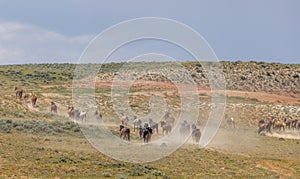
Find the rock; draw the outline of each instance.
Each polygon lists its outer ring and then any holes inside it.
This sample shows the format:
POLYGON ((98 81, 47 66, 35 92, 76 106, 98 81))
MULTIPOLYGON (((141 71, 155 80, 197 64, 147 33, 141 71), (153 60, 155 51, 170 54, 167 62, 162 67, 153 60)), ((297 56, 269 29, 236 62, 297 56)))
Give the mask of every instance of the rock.
POLYGON ((298 74, 294 74, 293 77, 294 78, 299 78, 299 75, 298 74))
POLYGON ((167 144, 163 142, 160 146, 163 147, 167 147, 167 144))

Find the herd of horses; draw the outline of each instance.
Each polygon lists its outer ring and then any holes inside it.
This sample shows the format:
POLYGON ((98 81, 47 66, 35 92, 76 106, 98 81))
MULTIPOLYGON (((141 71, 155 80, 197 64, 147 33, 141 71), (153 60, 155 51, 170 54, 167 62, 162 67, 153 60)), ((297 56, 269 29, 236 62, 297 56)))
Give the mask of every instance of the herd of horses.
MULTIPOLYGON (((134 116, 132 121, 133 125, 133 131, 134 133, 138 133, 139 137, 139 139, 143 141, 144 143, 148 143, 151 139, 151 137, 154 133, 159 134, 159 128, 161 128, 161 135, 165 136, 169 134, 172 130, 175 123, 175 119, 169 114, 167 113, 165 116, 164 120, 162 120, 158 122, 154 122, 151 118, 146 122, 143 124, 142 120, 134 116)), ((188 137, 191 135, 194 143, 199 143, 201 136, 201 132, 199 128, 194 124, 191 125, 186 122, 188 121, 183 121, 180 125, 180 130, 179 128, 180 136, 183 137, 188 137)), ((130 133, 131 131, 129 125, 128 127, 128 123, 130 123, 130 121, 126 115, 121 114, 121 122, 119 130, 120 130, 120 138, 130 141, 130 133)))
MULTIPOLYGON (((164 120, 157 122, 155 122, 150 118, 148 122, 142 125, 142 120, 135 116, 133 120, 133 131, 138 132, 140 140, 143 140, 144 143, 148 143, 151 139, 154 132, 159 133, 159 127, 161 128, 161 132, 162 136, 170 134, 175 123, 175 119, 169 114, 171 113, 166 113, 164 120)), ((258 123, 258 134, 268 133, 272 133, 270 129, 281 131, 281 130, 285 131, 285 129, 300 130, 300 120, 294 119, 276 119, 273 117, 266 121, 261 119, 258 123)), ((201 133, 199 128, 194 124, 191 125, 186 122, 188 121, 184 121, 180 125, 180 135, 183 137, 192 136, 193 142, 198 143, 201 137, 201 133)), ((26 91, 18 87, 15 87, 15 95, 16 99, 24 100, 26 101, 30 99, 33 107, 36 107, 37 99, 36 94, 32 93, 26 93, 26 91)), ((127 116, 121 113, 121 122, 119 130, 120 132, 120 138, 130 141, 130 129, 128 123, 130 122, 127 116)), ((72 106, 68 106, 67 109, 68 116, 77 120, 86 121, 87 115, 88 112, 76 109, 72 106)), ((234 119, 226 114, 225 116, 225 120, 228 126, 235 128, 235 123, 234 119)), ((50 112, 57 113, 58 108, 55 102, 51 102, 50 108, 50 112)), ((102 115, 97 111, 95 111, 94 115, 98 121, 102 121, 102 115)))
POLYGON ((35 107, 37 102, 37 98, 36 94, 32 93, 30 94, 26 93, 26 91, 18 87, 15 87, 16 99, 20 99, 20 100, 24 99, 26 101, 30 98, 31 98, 31 102, 33 107, 35 107))
MULTIPOLYGON (((161 132, 163 136, 170 134, 175 123, 175 118, 166 112, 165 119, 159 122, 155 122, 151 119, 147 122, 142 125, 142 120, 134 116, 133 123, 133 131, 138 132, 140 140, 143 140, 144 143, 148 143, 151 139, 151 137, 154 133, 159 134, 159 128, 161 128, 161 132)), ((200 129, 194 124, 190 125, 185 121, 180 125, 180 136, 185 137, 191 135, 194 142, 197 143, 199 142, 201 135, 200 129)), ((128 125, 129 120, 127 116, 122 114, 121 119, 121 123, 119 127, 120 134, 120 138, 130 141, 130 133, 131 131, 128 125)), ((76 109, 72 106, 68 106, 67 111, 68 117, 85 122, 87 118, 87 112, 82 110, 76 109)), ((36 94, 32 93, 27 95, 26 91, 18 87, 15 87, 16 99, 22 99, 27 100, 31 97, 32 106, 34 107, 36 106, 37 98, 36 94)), ((50 112, 57 114, 58 110, 58 106, 53 102, 51 102, 50 107, 50 112)), ((95 111, 94 115, 98 121, 102 121, 102 114, 97 111, 95 111)))
MULTIPOLYGON (((87 116, 87 112, 83 110, 76 109, 72 106, 68 106, 67 108, 67 112, 69 117, 74 119, 78 121, 81 120, 81 122, 86 122, 87 116)), ((93 115, 98 122, 101 123, 102 123, 102 114, 96 110, 93 115)))
MULTIPOLYGON (((18 87, 15 87, 15 89, 16 99, 20 99, 20 100, 24 99, 26 101, 30 98, 31 98, 31 102, 33 107, 36 107, 37 98, 36 94, 32 93, 30 94, 26 93, 26 91, 25 90, 18 87)), ((87 116, 87 112, 76 109, 72 106, 68 106, 67 109, 68 116, 77 120, 81 120, 82 122, 86 121, 87 116)), ((52 101, 50 105, 50 112, 53 113, 57 114, 58 110, 58 106, 52 101)), ((94 114, 96 118, 98 121, 102 121, 102 114, 97 111, 94 114)))
POLYGON ((258 134, 263 134, 263 132, 268 133, 272 133, 271 130, 272 129, 280 131, 282 130, 285 131, 285 129, 294 130, 300 130, 300 120, 296 119, 288 119, 286 118, 282 120, 281 119, 277 119, 274 117, 272 117, 272 118, 266 121, 262 120, 261 119, 258 123, 258 134))

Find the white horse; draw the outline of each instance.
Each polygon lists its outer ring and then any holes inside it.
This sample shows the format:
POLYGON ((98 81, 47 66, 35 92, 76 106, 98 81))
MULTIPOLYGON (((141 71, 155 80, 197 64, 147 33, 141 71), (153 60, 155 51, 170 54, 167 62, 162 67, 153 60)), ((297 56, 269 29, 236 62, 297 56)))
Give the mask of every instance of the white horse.
POLYGON ((127 116, 126 115, 122 115, 121 120, 121 124, 123 125, 127 125, 127 124, 129 120, 127 116))
POLYGON ((133 123, 134 127, 134 132, 136 128, 138 130, 142 124, 142 123, 141 119, 135 118, 137 119, 134 119, 133 123))
POLYGON ((83 111, 81 111, 79 115, 79 116, 83 123, 84 120, 86 120, 87 114, 87 112, 83 111))

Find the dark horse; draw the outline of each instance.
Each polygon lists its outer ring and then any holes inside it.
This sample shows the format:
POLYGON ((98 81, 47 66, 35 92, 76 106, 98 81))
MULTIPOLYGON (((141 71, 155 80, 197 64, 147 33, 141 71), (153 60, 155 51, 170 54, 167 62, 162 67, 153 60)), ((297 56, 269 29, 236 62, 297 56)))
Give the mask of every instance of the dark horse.
POLYGON ((102 114, 96 110, 94 114, 95 117, 97 121, 100 121, 98 122, 102 123, 102 114))
POLYGON ((199 143, 201 137, 201 133, 200 129, 197 128, 195 124, 193 124, 192 127, 192 136, 193 142, 198 143, 199 143))
POLYGON ((267 124, 264 120, 260 120, 258 123, 258 128, 259 126, 258 133, 259 134, 261 134, 262 131, 266 131, 267 133, 271 133, 271 127, 273 124, 272 120, 270 120, 267 124))
POLYGON ((125 125, 120 125, 120 137, 121 139, 123 135, 123 139, 126 140, 130 141, 130 129, 129 128, 124 126, 125 125))
POLYGON ((144 143, 148 143, 150 141, 152 133, 152 128, 150 127, 146 127, 142 128, 141 125, 139 129, 140 139, 143 139, 144 143))
POLYGON ((57 113, 57 107, 55 103, 53 102, 51 102, 51 107, 50 111, 56 113, 57 113))
POLYGON ((149 120, 149 124, 152 129, 154 130, 155 128, 157 135, 158 133, 159 124, 155 122, 150 118, 149 120))
POLYGON ((162 131, 163 136, 165 134, 169 134, 170 133, 172 129, 172 125, 164 121, 159 122, 161 123, 162 131))
POLYGON ((188 124, 186 120, 181 124, 180 129, 180 133, 182 137, 185 137, 189 135, 190 133, 190 125, 188 124))

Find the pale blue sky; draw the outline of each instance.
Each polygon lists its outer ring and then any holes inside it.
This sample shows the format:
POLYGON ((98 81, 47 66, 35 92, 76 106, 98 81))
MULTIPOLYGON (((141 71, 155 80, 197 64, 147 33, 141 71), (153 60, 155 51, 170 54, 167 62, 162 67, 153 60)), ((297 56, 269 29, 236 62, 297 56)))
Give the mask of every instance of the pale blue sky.
MULTIPOLYGON (((145 1, 137 0, 119 1, 113 0, 101 1, 67 0, 63 1, 53 0, 0 0, 0 64, 16 63, 53 62, 76 62, 84 49, 92 38, 99 33, 109 27, 122 21, 142 17, 160 17, 173 19, 181 22, 193 28, 205 38, 214 50, 219 59, 226 60, 250 60, 271 62, 294 63, 300 63, 300 1, 294 0, 262 0, 243 1, 237 0, 211 1, 189 1, 185 2, 165 1, 145 1)), ((136 46, 124 48, 116 59, 126 58, 136 46)), ((137 49, 147 48, 151 51, 155 50, 157 43, 153 43, 153 48, 150 43, 146 44, 137 43, 137 49)), ((178 54, 178 58, 188 58, 187 56, 178 54)), ((172 50, 166 46, 165 51, 172 50)))

